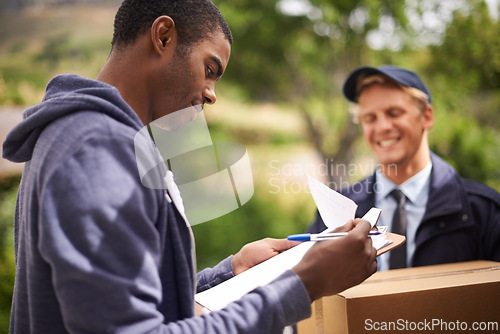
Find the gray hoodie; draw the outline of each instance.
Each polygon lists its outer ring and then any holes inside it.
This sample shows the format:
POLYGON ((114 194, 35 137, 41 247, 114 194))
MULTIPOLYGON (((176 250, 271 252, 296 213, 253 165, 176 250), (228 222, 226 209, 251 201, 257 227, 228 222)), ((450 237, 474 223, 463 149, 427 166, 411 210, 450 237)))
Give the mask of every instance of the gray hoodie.
MULTIPOLYGON (((4 158, 17 162, 25 162, 15 213, 16 276, 10 326, 10 333, 158 333, 280 333, 283 327, 310 316, 310 302, 306 290, 296 275, 290 270, 267 286, 259 288, 221 310, 201 317, 194 317, 195 278, 190 229, 175 206, 166 200, 167 190, 148 189, 141 184, 134 152, 134 137, 143 126, 137 115, 126 103, 115 88, 104 83, 72 75, 61 75, 50 81, 43 102, 26 110, 23 115, 24 120, 9 133, 3 145, 4 158)), ((233 276, 230 257, 215 267, 201 272, 197 276, 198 290, 209 288, 233 276)))

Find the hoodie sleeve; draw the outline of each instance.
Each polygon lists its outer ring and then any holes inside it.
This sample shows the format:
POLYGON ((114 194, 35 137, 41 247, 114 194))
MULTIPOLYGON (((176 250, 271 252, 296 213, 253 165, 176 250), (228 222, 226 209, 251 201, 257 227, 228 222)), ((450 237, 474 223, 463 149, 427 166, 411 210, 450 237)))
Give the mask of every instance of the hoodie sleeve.
POLYGON ((201 271, 197 275, 197 293, 206 290, 215 286, 230 278, 234 277, 233 269, 232 264, 232 256, 229 256, 218 264, 212 268, 207 268, 201 271))

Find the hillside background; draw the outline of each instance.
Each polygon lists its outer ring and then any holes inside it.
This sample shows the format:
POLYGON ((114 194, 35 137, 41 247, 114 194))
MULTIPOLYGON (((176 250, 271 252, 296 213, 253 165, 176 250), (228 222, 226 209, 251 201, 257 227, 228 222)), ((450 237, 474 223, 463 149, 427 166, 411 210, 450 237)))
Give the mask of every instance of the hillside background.
MULTIPOLYGON (((307 188, 306 174, 313 174, 334 189, 372 173, 377 164, 361 138, 359 128, 349 120, 348 105, 339 91, 345 76, 356 66, 368 64, 376 66, 389 63, 411 68, 420 73, 432 92, 436 123, 430 137, 431 148, 456 167, 462 175, 485 183, 500 191, 500 30, 497 1, 411 0, 390 3, 380 0, 364 1, 290 0, 216 1, 232 28, 235 41, 227 71, 217 87, 218 103, 205 111, 213 142, 233 141, 244 144, 249 152, 255 184, 255 195, 242 208, 215 220, 194 226, 197 248, 198 268, 210 266, 239 249, 245 243, 268 236, 281 237, 304 230, 315 216, 315 206, 307 188)), ((24 108, 41 101, 47 80, 60 73, 74 73, 94 78, 109 54, 113 17, 121 1, 24 1, 0 0, 0 138, 19 121, 24 108)), ((12 225, 16 193, 23 165, 12 164, 2 159, 0 165, 0 332, 7 332, 14 273, 13 236, 12 225)))

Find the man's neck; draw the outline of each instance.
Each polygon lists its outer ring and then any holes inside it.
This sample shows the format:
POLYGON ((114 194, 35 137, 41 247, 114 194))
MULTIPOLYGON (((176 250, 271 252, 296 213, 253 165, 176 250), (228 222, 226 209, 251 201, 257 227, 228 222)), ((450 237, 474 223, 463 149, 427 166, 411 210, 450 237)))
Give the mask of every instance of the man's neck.
POLYGON ((126 54, 121 54, 112 50, 111 55, 99 73, 96 79, 111 85, 117 88, 123 98, 134 111, 145 125, 149 124, 148 105, 143 102, 147 101, 146 92, 143 91, 145 87, 140 87, 143 85, 137 85, 137 82, 145 82, 139 78, 145 73, 145 69, 141 65, 137 57, 132 50, 128 50, 126 54))
POLYGON ((381 165, 380 168, 381 172, 391 181, 395 184, 399 185, 403 183, 424 169, 430 161, 430 151, 427 145, 422 151, 413 158, 411 162, 397 164, 381 165))

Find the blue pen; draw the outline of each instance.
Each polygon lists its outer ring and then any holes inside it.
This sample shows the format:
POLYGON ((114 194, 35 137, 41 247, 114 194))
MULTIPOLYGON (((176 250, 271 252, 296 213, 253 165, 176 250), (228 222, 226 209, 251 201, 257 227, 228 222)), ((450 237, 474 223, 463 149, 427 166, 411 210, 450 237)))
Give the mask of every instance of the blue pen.
MULTIPOLYGON (((287 239, 293 241, 319 241, 328 240, 340 237, 346 236, 349 232, 334 232, 334 233, 312 234, 307 233, 303 234, 297 234, 288 236, 287 239)), ((369 235, 377 235, 382 234, 378 231, 371 231, 370 230, 369 235)))

